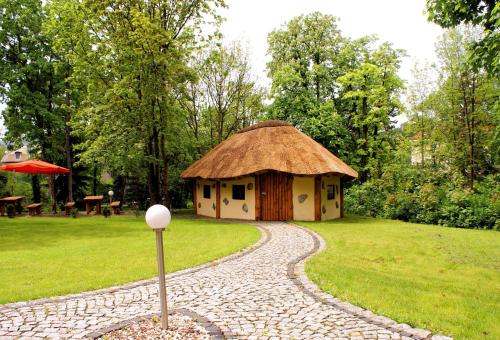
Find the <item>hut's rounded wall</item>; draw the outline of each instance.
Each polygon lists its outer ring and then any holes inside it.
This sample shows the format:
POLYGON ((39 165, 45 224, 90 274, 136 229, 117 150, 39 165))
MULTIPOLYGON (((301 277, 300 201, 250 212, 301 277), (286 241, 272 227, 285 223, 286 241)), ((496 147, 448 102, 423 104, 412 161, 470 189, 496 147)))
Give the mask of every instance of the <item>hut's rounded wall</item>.
POLYGON ((308 177, 294 176, 293 183, 293 219, 296 220, 310 221, 314 221, 315 217, 314 202, 315 193, 314 188, 314 177, 308 177))
POLYGON ((197 214, 210 217, 216 217, 216 182, 214 181, 202 180, 198 180, 196 184, 197 196, 197 214), (210 198, 204 198, 204 188, 207 184, 210 188, 210 198))
POLYGON ((322 176, 321 183, 321 220, 329 220, 333 219, 340 218, 340 208, 341 204, 340 199, 341 195, 340 194, 340 176, 322 176), (329 186, 333 186, 333 199, 331 194, 329 198, 328 192, 329 186))
POLYGON ((255 177, 245 177, 237 180, 225 180, 220 182, 220 198, 221 202, 220 213, 220 218, 231 218, 240 219, 255 220, 255 177), (245 196, 244 200, 233 198, 233 185, 243 185, 245 188, 245 196))

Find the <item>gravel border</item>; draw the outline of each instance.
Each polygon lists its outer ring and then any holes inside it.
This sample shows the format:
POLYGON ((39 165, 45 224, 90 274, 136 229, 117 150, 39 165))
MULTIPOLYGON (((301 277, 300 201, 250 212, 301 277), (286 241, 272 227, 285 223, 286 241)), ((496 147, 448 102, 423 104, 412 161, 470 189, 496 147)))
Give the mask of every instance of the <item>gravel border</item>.
MULTIPOLYGON (((221 329, 205 317, 200 315, 195 312, 185 308, 180 308, 178 309, 174 309, 168 312, 169 315, 178 314, 190 317, 195 322, 201 325, 207 332, 213 340, 225 340, 226 338, 223 333, 221 329)), ((123 328, 132 323, 142 321, 142 320, 154 317, 154 316, 161 317, 161 313, 154 313, 145 315, 132 318, 128 320, 122 321, 92 332, 87 334, 86 337, 92 339, 96 339, 105 335, 111 332, 119 330, 123 328)))
MULTIPOLYGON (((68 300, 82 298, 90 296, 117 292, 121 290, 126 290, 159 282, 157 278, 149 279, 138 281, 128 284, 73 294, 48 298, 44 298, 27 301, 4 304, 0 304, 0 311, 2 312, 17 308, 38 305, 48 303, 56 303, 63 302, 68 300)), ((235 260, 252 252, 260 248, 270 241, 270 233, 259 225, 258 224, 250 223, 260 231, 261 235, 260 239, 252 245, 237 252, 222 258, 207 263, 177 271, 166 275, 166 280, 167 282, 175 278, 189 274, 230 261, 235 260)))
POLYGON ((288 278, 307 295, 313 298, 318 302, 334 307, 345 313, 349 314, 366 322, 383 328, 391 332, 395 332, 412 339, 421 340, 427 339, 440 340, 449 340, 454 338, 440 335, 433 335, 430 331, 412 327, 406 324, 400 324, 389 318, 377 315, 370 311, 341 300, 320 290, 316 284, 309 280, 304 270, 305 263, 314 255, 321 252, 326 249, 326 243, 318 234, 304 227, 291 223, 287 223, 293 226, 302 229, 313 238, 314 246, 310 251, 295 259, 288 264, 287 271, 288 278))

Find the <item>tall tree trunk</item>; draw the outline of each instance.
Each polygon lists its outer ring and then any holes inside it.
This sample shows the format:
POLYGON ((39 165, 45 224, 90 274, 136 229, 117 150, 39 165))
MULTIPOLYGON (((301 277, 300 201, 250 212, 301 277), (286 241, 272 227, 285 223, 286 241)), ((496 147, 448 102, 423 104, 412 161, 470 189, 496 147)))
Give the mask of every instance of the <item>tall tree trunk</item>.
POLYGON ((52 202, 52 210, 53 214, 57 214, 56 196, 55 177, 54 173, 50 175, 48 175, 48 182, 49 190, 52 202))
POLYGON ((71 101, 69 91, 69 85, 67 81, 65 83, 66 90, 65 99, 66 108, 67 106, 65 117, 65 127, 64 131, 65 135, 65 148, 66 164, 69 171, 67 175, 68 199, 69 203, 74 201, 73 196, 73 172, 72 163, 73 165, 72 158, 72 145, 70 137, 71 131, 69 124, 71 117, 70 109, 71 101))
POLYGON ((32 198, 33 202, 38 203, 42 202, 41 201, 41 191, 40 186, 39 175, 34 174, 34 175, 31 176, 32 192, 32 198))
POLYGON ((166 206, 170 207, 170 199, 168 191, 168 158, 166 154, 165 147, 165 140, 164 135, 162 132, 160 139, 160 154, 162 161, 161 170, 162 168, 161 175, 161 179, 162 189, 161 187, 162 195, 162 204, 166 205, 166 206))
POLYGON ((148 143, 148 155, 155 160, 151 161, 150 159, 148 166, 148 186, 150 198, 152 204, 157 204, 161 203, 161 192, 160 173, 160 169, 157 163, 159 156, 158 148, 159 144, 158 131, 156 127, 153 127, 152 135, 148 143))
POLYGON ((93 175, 93 179, 92 192, 95 197, 97 194, 97 164, 98 163, 94 162, 93 175))

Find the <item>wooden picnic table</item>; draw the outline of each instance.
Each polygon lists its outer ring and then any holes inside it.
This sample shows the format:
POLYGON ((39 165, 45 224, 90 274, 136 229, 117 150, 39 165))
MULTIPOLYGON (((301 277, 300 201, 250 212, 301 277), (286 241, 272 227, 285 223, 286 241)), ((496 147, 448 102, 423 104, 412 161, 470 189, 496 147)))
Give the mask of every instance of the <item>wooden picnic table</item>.
POLYGON ((103 197, 103 195, 98 195, 100 196, 86 196, 84 199, 86 206, 86 211, 87 215, 91 213, 93 205, 95 205, 96 209, 96 214, 101 214, 101 208, 103 197))
POLYGON ((3 216, 6 210, 6 205, 10 203, 18 206, 20 206, 21 202, 25 197, 23 196, 14 196, 10 197, 0 198, 0 216, 3 216))

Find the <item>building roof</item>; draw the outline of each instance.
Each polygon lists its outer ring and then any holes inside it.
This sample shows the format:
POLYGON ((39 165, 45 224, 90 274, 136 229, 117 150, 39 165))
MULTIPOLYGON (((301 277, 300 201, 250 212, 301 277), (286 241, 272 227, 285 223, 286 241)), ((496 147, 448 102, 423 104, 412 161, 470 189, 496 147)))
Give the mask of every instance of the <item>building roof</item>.
POLYGON ((217 179, 232 178, 269 171, 275 171, 308 176, 326 174, 338 174, 353 178, 358 177, 358 173, 318 143, 286 122, 280 121, 266 121, 243 129, 211 150, 204 156, 182 172, 181 177, 187 179, 201 178, 206 179, 217 179))
POLYGON ((26 146, 24 146, 19 149, 14 151, 6 151, 0 162, 0 163, 5 164, 22 162, 28 160, 29 158, 29 154, 28 150, 26 146))

